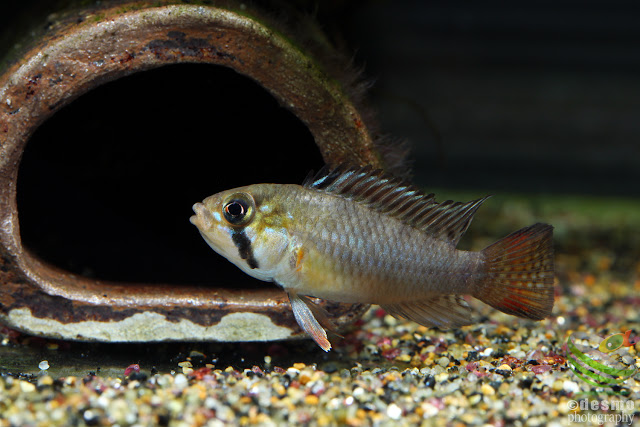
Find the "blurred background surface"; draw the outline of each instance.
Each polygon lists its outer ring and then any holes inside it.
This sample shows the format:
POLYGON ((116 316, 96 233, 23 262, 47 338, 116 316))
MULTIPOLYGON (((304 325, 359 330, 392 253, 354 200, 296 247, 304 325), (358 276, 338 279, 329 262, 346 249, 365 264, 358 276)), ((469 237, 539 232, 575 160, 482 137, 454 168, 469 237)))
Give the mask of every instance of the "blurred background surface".
MULTIPOLYGON (((370 99, 378 111, 382 132, 410 142, 416 181, 427 186, 539 192, 640 196, 640 31, 640 9, 634 1, 555 1, 483 2, 461 1, 336 1, 315 2, 299 1, 256 1, 275 15, 282 14, 282 5, 293 6, 316 16, 329 36, 354 55, 354 63, 372 83, 370 99)), ((1 47, 5 49, 23 38, 20 33, 38 19, 44 27, 52 14, 73 0, 46 1, 4 2, 0 10, 1 47)))

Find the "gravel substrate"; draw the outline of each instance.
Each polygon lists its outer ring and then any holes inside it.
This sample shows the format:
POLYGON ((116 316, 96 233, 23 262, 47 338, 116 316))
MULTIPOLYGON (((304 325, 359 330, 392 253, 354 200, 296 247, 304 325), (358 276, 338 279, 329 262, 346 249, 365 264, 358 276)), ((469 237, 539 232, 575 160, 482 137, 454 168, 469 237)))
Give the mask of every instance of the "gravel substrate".
MULTIPOLYGON (((183 426, 308 424, 313 425, 518 425, 569 425, 572 416, 583 414, 590 422, 614 425, 625 420, 614 415, 640 418, 640 382, 637 376, 624 384, 630 395, 612 394, 611 388, 601 390, 600 396, 578 394, 591 391, 591 387, 581 382, 567 366, 563 345, 570 331, 597 328, 613 333, 629 329, 640 330, 637 313, 639 282, 632 286, 614 282, 599 282, 588 277, 581 277, 570 286, 571 295, 558 297, 556 312, 565 314, 539 323, 519 321, 487 309, 482 323, 454 331, 441 332, 392 318, 374 307, 345 339, 336 339, 336 352, 349 368, 341 368, 339 360, 317 364, 294 363, 289 366, 276 366, 268 355, 261 364, 243 369, 207 363, 207 356, 196 352, 177 363, 174 372, 161 374, 129 367, 126 377, 114 378, 96 376, 52 378, 43 371, 38 375, 22 379, 7 375, 0 378, 0 426, 88 425, 150 426, 154 425, 183 426), (625 402, 621 410, 575 410, 573 402, 581 399, 625 402)), ((640 366, 637 356, 640 344, 622 351, 640 366)))

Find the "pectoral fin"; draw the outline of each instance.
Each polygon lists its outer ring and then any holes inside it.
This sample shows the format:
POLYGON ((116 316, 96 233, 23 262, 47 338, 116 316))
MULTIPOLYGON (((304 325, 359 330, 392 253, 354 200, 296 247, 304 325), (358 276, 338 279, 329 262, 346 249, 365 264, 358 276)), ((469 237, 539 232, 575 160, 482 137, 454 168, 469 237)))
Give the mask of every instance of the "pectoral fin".
POLYGON ((302 329, 313 338, 313 339, 323 350, 327 352, 332 348, 327 336, 326 332, 323 328, 314 315, 314 312, 319 313, 320 320, 325 325, 327 321, 331 326, 332 324, 323 312, 319 311, 322 310, 306 297, 292 293, 288 293, 289 298, 295 318, 302 329))
POLYGON ((395 317, 402 317, 428 327, 437 327, 441 329, 447 329, 471 324, 473 321, 470 308, 463 298, 457 295, 439 295, 426 300, 404 303, 380 305, 384 310, 395 317))

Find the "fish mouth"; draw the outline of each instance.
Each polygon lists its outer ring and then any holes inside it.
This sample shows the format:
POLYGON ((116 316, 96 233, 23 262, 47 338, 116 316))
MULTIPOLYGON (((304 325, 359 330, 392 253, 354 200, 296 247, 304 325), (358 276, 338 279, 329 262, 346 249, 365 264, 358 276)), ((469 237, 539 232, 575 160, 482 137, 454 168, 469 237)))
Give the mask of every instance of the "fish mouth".
POLYGON ((213 219, 210 213, 203 203, 198 202, 194 204, 192 208, 196 215, 190 216, 190 222, 194 225, 199 229, 203 231, 207 230, 211 228, 213 223, 213 219))

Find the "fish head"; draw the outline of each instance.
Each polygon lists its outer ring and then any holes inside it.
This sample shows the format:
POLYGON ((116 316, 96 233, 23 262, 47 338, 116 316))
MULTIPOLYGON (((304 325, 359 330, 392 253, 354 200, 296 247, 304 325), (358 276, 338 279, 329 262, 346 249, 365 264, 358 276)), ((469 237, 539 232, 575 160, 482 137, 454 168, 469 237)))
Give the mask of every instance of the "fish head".
POLYGON ((279 213, 274 213, 273 205, 276 203, 271 196, 268 185, 253 185, 217 193, 193 205, 194 214, 189 221, 196 226, 204 239, 211 248, 251 276, 261 280, 271 281, 284 258, 289 244, 289 235, 279 213))

